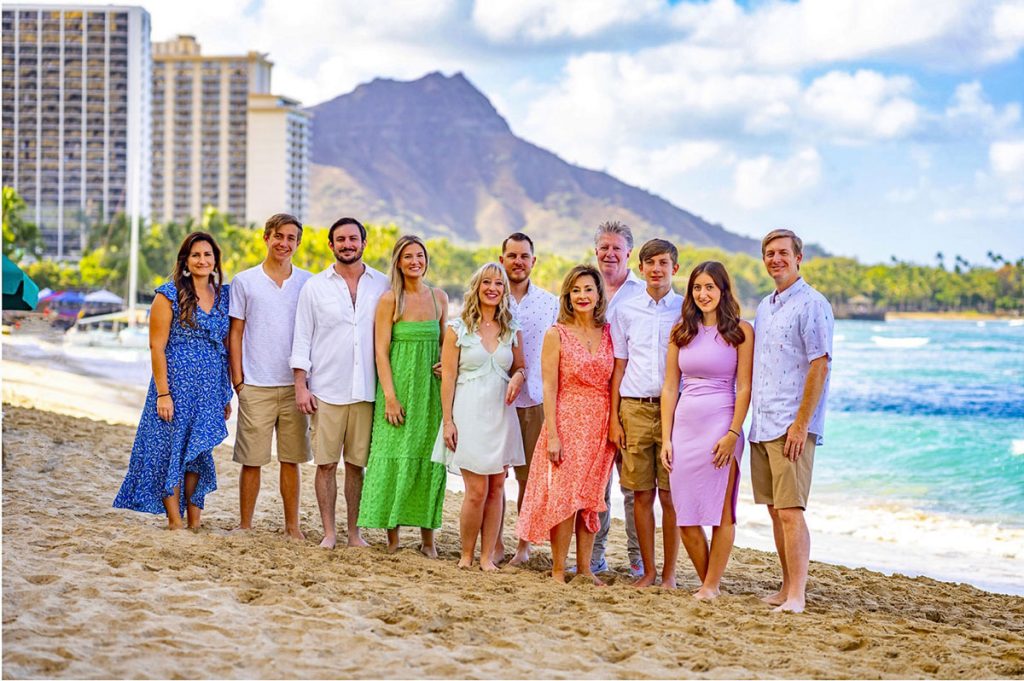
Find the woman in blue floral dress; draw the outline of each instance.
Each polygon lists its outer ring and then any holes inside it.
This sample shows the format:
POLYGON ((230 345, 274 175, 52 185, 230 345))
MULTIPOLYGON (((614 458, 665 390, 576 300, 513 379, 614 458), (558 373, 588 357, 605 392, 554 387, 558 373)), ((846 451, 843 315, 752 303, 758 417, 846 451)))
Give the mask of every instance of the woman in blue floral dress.
POLYGON ((225 421, 230 415, 231 388, 228 370, 226 340, 229 327, 228 307, 229 287, 223 283, 220 250, 211 234, 195 231, 186 237, 178 252, 172 280, 158 287, 150 315, 150 341, 153 375, 130 458, 128 471, 113 506, 142 512, 168 515, 168 529, 183 529, 182 507, 187 507, 188 528, 198 529, 205 495, 217 488, 212 450, 227 436, 225 421))

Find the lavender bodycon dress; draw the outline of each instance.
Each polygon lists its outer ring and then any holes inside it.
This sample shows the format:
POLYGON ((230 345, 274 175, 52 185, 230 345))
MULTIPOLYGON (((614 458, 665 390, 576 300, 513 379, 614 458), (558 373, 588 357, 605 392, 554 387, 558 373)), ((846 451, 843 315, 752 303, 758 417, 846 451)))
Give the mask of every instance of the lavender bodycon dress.
MULTIPOLYGON (((735 400, 735 385, 738 357, 737 350, 718 335, 716 328, 699 326, 697 337, 678 352, 683 388, 675 411, 672 435, 673 461, 670 479, 672 497, 678 526, 716 526, 720 524, 730 468, 726 466, 719 469, 714 468, 712 450, 716 442, 728 432, 734 414, 735 400)), ((739 468, 745 441, 742 431, 736 442, 735 456, 737 471, 732 497, 732 513, 735 521, 737 491, 739 483, 739 468)))

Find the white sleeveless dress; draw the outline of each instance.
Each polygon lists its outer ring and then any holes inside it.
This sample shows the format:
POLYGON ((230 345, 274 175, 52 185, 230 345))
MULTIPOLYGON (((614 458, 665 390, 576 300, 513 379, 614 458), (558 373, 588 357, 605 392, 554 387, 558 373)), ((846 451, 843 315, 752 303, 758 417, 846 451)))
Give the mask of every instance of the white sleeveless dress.
POLYGON ((463 469, 482 475, 502 474, 506 466, 525 465, 525 457, 521 433, 515 407, 504 402, 510 377, 508 371, 513 361, 512 348, 518 328, 514 321, 509 340, 500 341, 494 353, 488 353, 477 333, 468 331, 461 318, 450 321, 460 348, 459 368, 453 404, 452 417, 457 429, 457 446, 454 452, 445 447, 442 425, 436 438, 431 461, 446 465, 451 472, 458 474, 463 469))

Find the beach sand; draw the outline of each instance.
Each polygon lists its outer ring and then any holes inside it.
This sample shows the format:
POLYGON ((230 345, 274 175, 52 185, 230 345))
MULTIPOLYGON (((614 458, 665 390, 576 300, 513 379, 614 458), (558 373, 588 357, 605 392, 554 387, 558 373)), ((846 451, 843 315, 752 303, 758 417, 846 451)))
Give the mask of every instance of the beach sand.
MULTIPOLYGON (((383 531, 367 533, 373 548, 322 551, 310 467, 304 468, 302 522, 308 540, 300 545, 282 539, 275 464, 267 467, 256 517, 258 531, 229 534, 237 516, 237 469, 226 446, 215 451, 221 489, 209 496, 201 532, 167 532, 162 518, 109 508, 125 470, 135 428, 5 404, 3 412, 3 678, 168 677, 172 678, 495 677, 615 678, 726 677, 945 678, 1024 677, 1024 598, 987 593, 968 586, 811 563, 808 611, 802 616, 772 614, 757 598, 776 587, 779 573, 772 554, 737 548, 723 584, 727 593, 714 602, 696 603, 686 591, 698 585, 684 557, 679 564, 684 590, 634 589, 622 574, 609 574, 610 587, 599 588, 577 581, 559 587, 546 577, 547 547, 540 548, 530 567, 491 574, 456 569, 459 495, 449 493, 438 543, 442 560, 430 561, 415 552, 419 532, 403 530, 403 551, 386 556, 383 531)), ((611 564, 625 563, 623 524, 617 520, 610 541, 611 564)), ((504 531, 511 548, 513 513, 504 531)))

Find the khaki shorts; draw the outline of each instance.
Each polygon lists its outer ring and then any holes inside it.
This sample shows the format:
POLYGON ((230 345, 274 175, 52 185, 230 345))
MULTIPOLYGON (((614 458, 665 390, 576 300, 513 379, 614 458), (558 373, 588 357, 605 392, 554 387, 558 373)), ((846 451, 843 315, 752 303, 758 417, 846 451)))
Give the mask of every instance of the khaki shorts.
POLYGON ((319 399, 317 410, 311 417, 312 431, 312 445, 314 462, 318 465, 337 464, 343 457, 346 463, 365 468, 368 461, 373 420, 374 402, 358 402, 346 405, 332 405, 319 399))
POLYGON ((517 480, 521 482, 527 481, 534 450, 544 422, 543 404, 530 407, 516 408, 522 436, 526 461, 525 465, 515 467, 515 475, 517 480))
POLYGON ((244 385, 238 395, 239 407, 233 460, 245 466, 262 466, 270 463, 273 436, 276 431, 278 461, 285 463, 305 463, 311 459, 308 418, 297 409, 294 386, 268 387, 244 385))
POLYGON ((622 488, 634 491, 646 491, 658 488, 666 491, 670 488, 668 471, 659 460, 662 444, 660 402, 646 402, 633 398, 624 397, 620 399, 619 416, 625 435, 625 447, 622 451, 622 466, 620 474, 620 484, 622 488))
POLYGON ((751 442, 750 469, 755 503, 772 505, 776 508, 797 508, 806 509, 811 485, 816 436, 809 433, 802 454, 795 463, 784 456, 786 436, 764 442, 751 442))

